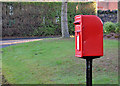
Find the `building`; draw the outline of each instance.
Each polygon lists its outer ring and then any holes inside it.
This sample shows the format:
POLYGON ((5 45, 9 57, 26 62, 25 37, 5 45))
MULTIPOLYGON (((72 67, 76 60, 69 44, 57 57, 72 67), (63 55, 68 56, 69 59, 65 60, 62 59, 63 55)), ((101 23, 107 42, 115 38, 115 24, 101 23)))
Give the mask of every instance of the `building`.
POLYGON ((97 2, 97 6, 98 10, 117 10, 118 8, 118 0, 83 0, 86 1, 93 1, 97 2))
POLYGON ((98 10, 117 10, 118 8, 118 4, 117 0, 114 0, 114 2, 109 0, 107 1, 103 0, 98 2, 98 7, 97 5, 98 10))

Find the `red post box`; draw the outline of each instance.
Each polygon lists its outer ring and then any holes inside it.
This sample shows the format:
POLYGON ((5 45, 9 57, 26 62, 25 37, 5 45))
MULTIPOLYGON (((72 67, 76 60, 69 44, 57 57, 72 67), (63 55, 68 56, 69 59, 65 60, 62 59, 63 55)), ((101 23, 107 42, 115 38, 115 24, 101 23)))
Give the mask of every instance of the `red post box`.
POLYGON ((103 56, 103 24, 99 17, 98 17, 94 15, 78 15, 76 16, 75 17, 75 23, 74 21, 75 29, 75 56, 78 57, 94 56, 103 56))

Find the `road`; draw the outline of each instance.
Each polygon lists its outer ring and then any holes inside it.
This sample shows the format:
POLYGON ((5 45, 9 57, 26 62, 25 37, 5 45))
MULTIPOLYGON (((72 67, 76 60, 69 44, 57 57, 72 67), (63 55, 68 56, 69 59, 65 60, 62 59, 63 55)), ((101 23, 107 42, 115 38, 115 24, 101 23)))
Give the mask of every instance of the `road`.
POLYGON ((18 38, 14 39, 4 39, 0 40, 0 48, 4 48, 12 45, 16 45, 16 44, 28 42, 35 41, 43 40, 43 38, 18 38))

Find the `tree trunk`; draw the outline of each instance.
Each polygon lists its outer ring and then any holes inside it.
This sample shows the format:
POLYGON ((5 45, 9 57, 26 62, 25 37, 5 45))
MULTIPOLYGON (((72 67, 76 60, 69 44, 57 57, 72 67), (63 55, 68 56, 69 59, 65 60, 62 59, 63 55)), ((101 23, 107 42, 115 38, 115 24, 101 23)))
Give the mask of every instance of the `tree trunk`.
POLYGON ((62 2, 61 15, 61 26, 62 38, 68 38, 69 36, 68 26, 67 13, 67 1, 63 2, 62 2))
POLYGON ((120 1, 118 1, 118 16, 117 21, 120 22, 120 1))

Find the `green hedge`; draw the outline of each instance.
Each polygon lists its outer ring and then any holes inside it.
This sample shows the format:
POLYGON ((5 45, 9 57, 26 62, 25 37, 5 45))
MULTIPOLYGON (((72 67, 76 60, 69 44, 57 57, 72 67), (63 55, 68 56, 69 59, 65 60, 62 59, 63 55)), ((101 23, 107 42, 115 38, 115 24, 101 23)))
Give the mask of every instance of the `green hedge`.
MULTIPOLYGON (((3 37, 8 36, 20 37, 31 36, 48 36, 57 35, 61 35, 61 2, 18 2, 7 2, 3 3, 3 12, 2 10, 3 18, 3 27, 2 31, 3 33, 2 35, 3 37), (13 10, 11 12, 10 7, 11 5, 13 8, 13 10), (10 13, 12 14, 13 12, 13 15, 10 15, 10 13)), ((96 3, 94 2, 85 2, 87 3, 81 2, 77 3, 79 2, 72 3, 74 2, 68 2, 68 13, 67 11, 68 19, 68 25, 70 34, 74 34, 74 26, 73 24, 75 15, 95 15, 96 13, 96 3), (78 10, 76 10, 76 7, 78 7, 78 10)))

